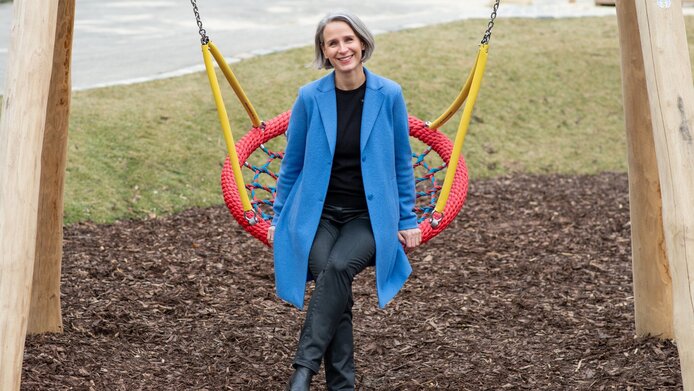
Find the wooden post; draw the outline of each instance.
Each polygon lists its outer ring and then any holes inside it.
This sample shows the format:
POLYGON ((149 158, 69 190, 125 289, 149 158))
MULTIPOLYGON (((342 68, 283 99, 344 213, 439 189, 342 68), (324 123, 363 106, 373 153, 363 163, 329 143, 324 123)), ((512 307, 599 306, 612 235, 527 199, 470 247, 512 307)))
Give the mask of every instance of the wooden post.
POLYGON ((618 0, 616 4, 620 39, 622 79, 629 171, 629 184, 632 248, 633 281, 636 334, 640 336, 651 335, 663 338, 674 338, 672 311, 672 285, 664 239, 660 185, 659 181, 648 96, 636 9, 633 0, 618 0))
POLYGON ((70 67, 74 18, 75 0, 59 0, 52 72, 48 101, 41 164, 41 173, 38 218, 38 227, 31 299, 27 333, 63 332, 60 302, 60 288, 63 228, 63 193, 67 155, 68 121, 70 109, 71 93, 70 67))
POLYGON ((684 390, 694 391, 694 117, 694 89, 681 0, 637 0, 636 5, 649 99, 659 175, 661 185, 663 218, 666 247, 672 277, 674 328, 680 359, 684 390))
POLYGON ((0 390, 19 390, 23 353, 29 307, 36 242, 38 200, 39 196, 41 153, 52 69, 58 0, 37 1, 29 0, 15 0, 9 55, 6 94, 3 100, 3 114, 0 120, 0 390))

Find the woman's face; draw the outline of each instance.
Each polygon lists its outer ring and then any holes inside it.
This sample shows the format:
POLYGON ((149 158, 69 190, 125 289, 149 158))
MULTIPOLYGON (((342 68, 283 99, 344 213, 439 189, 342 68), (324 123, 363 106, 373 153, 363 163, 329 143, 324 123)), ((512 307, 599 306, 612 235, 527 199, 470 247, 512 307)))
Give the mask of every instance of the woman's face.
POLYGON ((364 49, 364 45, 347 23, 340 21, 335 21, 327 24, 324 29, 323 34, 323 42, 322 49, 324 57, 330 62, 337 72, 350 72, 361 67, 362 53, 364 49))

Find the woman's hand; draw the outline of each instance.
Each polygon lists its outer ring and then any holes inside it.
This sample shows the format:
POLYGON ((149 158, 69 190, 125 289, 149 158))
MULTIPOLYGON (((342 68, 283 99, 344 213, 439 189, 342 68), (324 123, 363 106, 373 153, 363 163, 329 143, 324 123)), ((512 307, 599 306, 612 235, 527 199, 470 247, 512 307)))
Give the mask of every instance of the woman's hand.
POLYGON ((405 246, 405 252, 409 251, 420 245, 421 241, 421 232, 419 228, 414 228, 412 229, 402 230, 398 232, 398 238, 401 243, 405 246))
POLYGON ((275 226, 270 226, 267 233, 267 241, 272 248, 274 239, 275 226))

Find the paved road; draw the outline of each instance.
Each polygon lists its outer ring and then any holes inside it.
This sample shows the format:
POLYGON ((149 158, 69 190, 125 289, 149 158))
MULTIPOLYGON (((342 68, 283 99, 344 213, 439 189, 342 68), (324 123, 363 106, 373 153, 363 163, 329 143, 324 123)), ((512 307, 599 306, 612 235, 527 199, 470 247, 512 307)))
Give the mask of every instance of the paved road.
MULTIPOLYGON (((190 2, 181 0, 77 0, 73 49, 73 89, 85 89, 109 85, 130 83, 183 74, 202 69, 199 38, 190 2)), ((316 23, 329 10, 344 7, 345 1, 329 0, 198 0, 198 7, 209 35, 229 60, 238 59, 293 47, 311 44, 316 23)), ((361 0, 349 2, 350 9, 362 17, 367 25, 377 33, 471 18, 488 18, 491 12, 490 0, 361 0)), ((566 0, 502 0, 498 17, 561 17, 615 15, 614 7, 595 7, 592 0, 576 0, 573 4, 566 0)), ((2 3, 0 9, 0 95, 5 82, 12 15, 12 3, 2 3)), ((487 23, 480 21, 481 34, 487 23)))

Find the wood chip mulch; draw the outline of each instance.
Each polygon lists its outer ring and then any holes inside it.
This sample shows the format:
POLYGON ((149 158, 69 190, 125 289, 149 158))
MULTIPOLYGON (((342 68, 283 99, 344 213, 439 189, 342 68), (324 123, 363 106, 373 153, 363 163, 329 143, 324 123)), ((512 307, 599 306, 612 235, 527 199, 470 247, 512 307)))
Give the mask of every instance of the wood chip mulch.
MULTIPOLYGON (((356 278, 354 315, 358 390, 682 390, 678 353, 672 341, 635 337, 634 326, 627 174, 607 173, 595 176, 515 176, 473 182, 463 212, 446 231, 409 255, 415 271, 403 290, 385 310, 377 308, 372 267, 356 278)), ((291 361, 304 314, 275 297, 271 251, 244 232, 222 207, 191 210, 169 217, 104 225, 79 224, 66 227, 62 288, 64 334, 27 336, 21 389, 25 390, 282 390, 291 372, 291 361)), ((322 373, 313 380, 316 390, 323 389, 322 373)))

